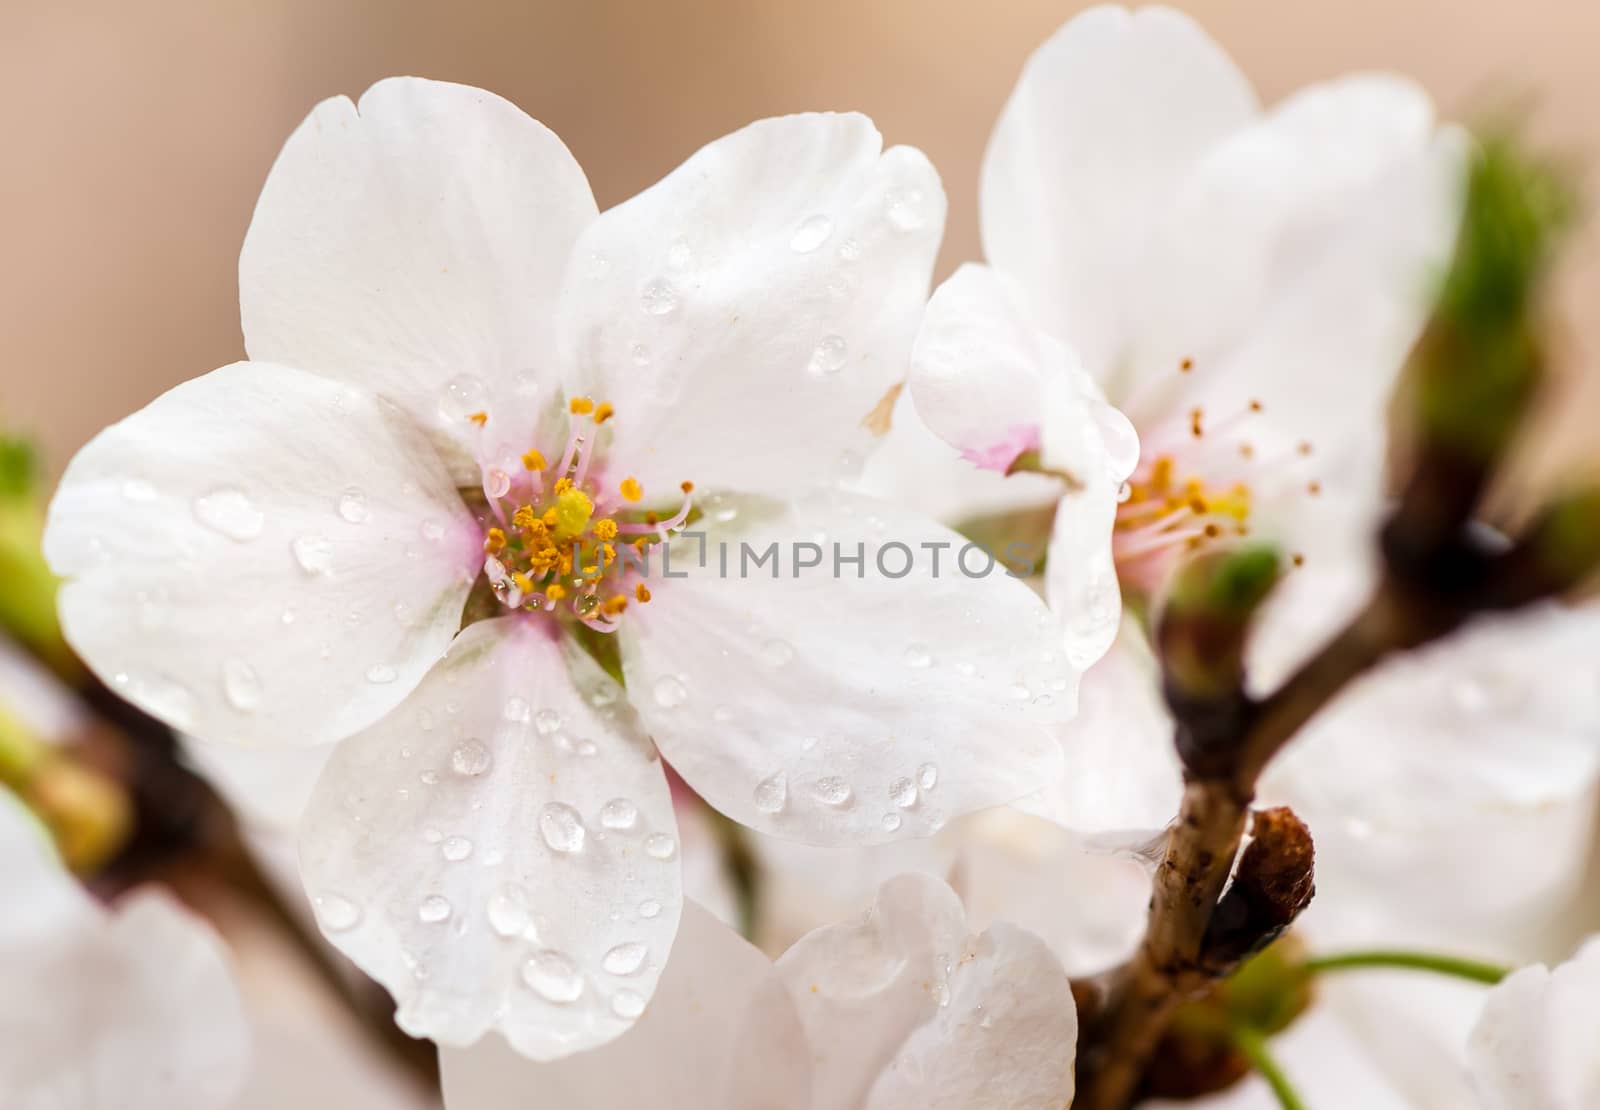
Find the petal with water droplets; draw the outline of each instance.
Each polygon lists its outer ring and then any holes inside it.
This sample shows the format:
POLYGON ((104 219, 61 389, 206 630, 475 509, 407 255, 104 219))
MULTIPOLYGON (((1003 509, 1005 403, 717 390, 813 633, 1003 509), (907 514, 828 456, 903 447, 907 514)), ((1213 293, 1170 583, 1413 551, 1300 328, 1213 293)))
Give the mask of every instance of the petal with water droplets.
POLYGON ((675 824, 664 769, 616 686, 582 650, 537 624, 509 617, 469 625, 409 699, 380 723, 341 744, 318 783, 301 828, 302 875, 314 904, 321 898, 323 933, 396 997, 401 1027, 444 1044, 466 1046, 495 1028, 530 1059, 553 1059, 604 1043, 628 1029, 654 988, 676 931, 682 897, 675 824), (603 819, 621 799, 632 809, 626 829, 603 819), (534 720, 545 709, 560 717, 560 731, 544 732, 534 720), (534 714, 504 712, 512 697, 525 699, 534 714), (645 950, 624 960, 606 955, 630 944, 645 950))

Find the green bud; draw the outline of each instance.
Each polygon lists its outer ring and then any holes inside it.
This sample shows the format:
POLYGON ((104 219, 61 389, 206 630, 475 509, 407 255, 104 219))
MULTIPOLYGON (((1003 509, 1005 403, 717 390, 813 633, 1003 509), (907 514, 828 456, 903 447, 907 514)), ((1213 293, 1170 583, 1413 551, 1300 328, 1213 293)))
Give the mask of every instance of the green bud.
POLYGON ((1281 560, 1275 548, 1250 545, 1230 548, 1211 548, 1179 565, 1157 622, 1157 641, 1169 690, 1184 697, 1203 699, 1237 692, 1242 684, 1245 636, 1254 614, 1279 578, 1281 560))

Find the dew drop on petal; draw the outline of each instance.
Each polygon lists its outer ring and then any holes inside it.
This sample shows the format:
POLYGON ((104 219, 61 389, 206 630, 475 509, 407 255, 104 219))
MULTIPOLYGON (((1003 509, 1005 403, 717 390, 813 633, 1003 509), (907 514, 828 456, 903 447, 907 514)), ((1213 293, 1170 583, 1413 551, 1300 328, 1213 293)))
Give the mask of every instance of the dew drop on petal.
POLYGON ((641 902, 638 908, 640 917, 648 920, 658 917, 662 911, 662 905, 657 901, 652 899, 641 902))
POLYGON ((362 916, 360 908, 354 902, 338 894, 326 893, 313 897, 313 904, 318 921, 325 930, 332 932, 343 932, 355 927, 360 921, 362 916))
POLYGON ((611 799, 602 806, 600 813, 600 822, 606 829, 625 830, 633 828, 637 822, 639 814, 637 807, 631 800, 619 797, 611 799))
POLYGON ((368 519, 369 513, 366 496, 362 490, 353 486, 347 488, 341 493, 338 504, 338 513, 341 518, 350 523, 362 523, 368 519))
POLYGON ((792 645, 786 641, 779 639, 766 641, 761 650, 762 659, 770 666, 777 667, 784 666, 791 662, 796 654, 792 645))
POLYGON ((918 799, 918 786, 909 778, 902 777, 896 779, 891 782, 888 789, 890 800, 896 805, 902 808, 907 808, 915 805, 918 799))
POLYGON ((1133 425, 1122 412, 1106 402, 1091 398, 1088 405, 1106 453, 1108 466, 1112 474, 1119 480, 1131 473, 1138 464, 1140 449, 1138 434, 1133 425))
POLYGON ((605 953, 602 959, 602 968, 610 974, 620 976, 630 976, 641 970, 648 954, 648 946, 637 942, 625 942, 615 946, 605 953))
POLYGON ((849 348, 844 338, 831 333, 818 342, 811 355, 807 368, 810 373, 817 376, 836 374, 844 366, 849 348))
POLYGON ((907 666, 916 669, 924 669, 932 665, 933 657, 927 646, 920 643, 913 643, 906 648, 904 654, 904 660, 907 666))
POLYGON ((522 974, 524 982, 539 996, 553 1003, 569 1003, 578 999, 583 991, 583 979, 574 964, 562 953, 547 949, 536 953, 523 963, 522 974))
POLYGON ((453 836, 444 840, 440 849, 441 854, 444 859, 451 862, 459 862, 469 857, 473 848, 472 843, 468 838, 453 836))
POLYGON ((630 354, 635 365, 642 366, 648 365, 651 357, 650 352, 648 347, 640 343, 634 343, 630 349, 630 354))
POLYGON ((333 573, 333 543, 325 537, 318 535, 306 535, 295 538, 291 543, 291 552, 296 562, 303 572, 309 575, 329 575, 333 573))
POLYGON ((395 668, 386 664, 376 664, 366 670, 366 681, 376 685, 382 685, 394 682, 398 676, 395 668))
POLYGON ((772 814, 779 812, 784 808, 787 800, 787 779, 785 774, 780 771, 761 780, 754 789, 753 800, 757 809, 763 813, 772 814))
POLYGON ((491 895, 487 907, 487 915, 491 928, 499 935, 509 937, 524 934, 532 920, 526 892, 521 887, 514 884, 506 884, 491 895))
POLYGON ((435 542, 443 538, 445 530, 442 524, 434 520, 429 520, 422 523, 420 527, 420 534, 424 539, 435 542))
POLYGON ((625 1020, 637 1019, 643 1012, 645 1008, 645 1000, 641 994, 631 990, 619 990, 611 998, 611 1009, 616 1016, 625 1020))
POLYGON ((902 231, 913 231, 923 227, 927 219, 923 193, 920 189, 913 188, 897 189, 889 190, 886 196, 886 215, 889 222, 896 229, 902 231))
POLYGON ((881 824, 885 831, 894 832, 898 830, 902 824, 902 819, 899 814, 891 812, 883 816, 881 824))
POLYGON ((509 474, 504 470, 497 468, 490 468, 485 475, 483 484, 485 493, 491 498, 497 499, 505 497, 509 493, 511 482, 509 474))
POLYGON ((575 853, 583 849, 587 830, 578 812, 570 806, 563 803, 548 803, 540 815, 540 827, 543 838, 551 849, 564 853, 575 853))
POLYGON ((532 713, 530 704, 523 698, 516 696, 511 696, 506 702, 503 708, 503 718, 507 721, 517 723, 526 723, 531 719, 532 713))
POLYGON ((467 420, 472 414, 484 411, 488 408, 486 388, 481 380, 471 375, 464 374, 452 378, 446 385, 440 396, 438 407, 440 416, 451 423, 467 420))
POLYGON ((230 658, 223 662, 223 685, 226 698, 234 708, 243 712, 252 712, 260 706, 262 698, 262 685, 256 672, 248 663, 236 658, 230 658))
POLYGON ((439 895, 429 895, 423 899, 418 908, 418 917, 422 922, 432 924, 442 922, 448 918, 452 911, 452 907, 447 899, 439 895))
POLYGON ((862 250, 860 242, 854 238, 846 238, 840 245, 838 249, 838 256, 841 261, 852 262, 860 258, 862 250))
POLYGON ((456 745, 451 752, 450 759, 451 768, 456 774, 466 777, 480 776, 490 770, 493 761, 490 749, 482 740, 475 738, 468 738, 456 745))
POLYGON ((688 694, 686 688, 681 680, 675 676, 668 675, 658 679, 654 686, 654 694, 657 704, 663 708, 672 708, 682 705, 687 699, 688 694))
POLYGON ((931 790, 937 783, 939 774, 937 766, 932 763, 924 763, 917 770, 917 781, 922 790, 931 790))
POLYGON ((825 215, 817 214, 808 218, 799 225, 791 239, 791 248, 797 253, 809 253, 816 250, 830 237, 833 227, 831 219, 825 215))
POLYGON ((676 841, 671 837, 664 834, 653 834, 646 839, 644 847, 647 855, 656 860, 666 861, 674 858, 677 851, 676 841))
POLYGON ((541 735, 551 735, 560 730, 562 723, 562 716, 554 710, 546 708, 539 711, 534 718, 535 727, 541 735))
POLYGON ((222 535, 237 542, 252 540, 262 533, 265 516, 242 490, 234 487, 222 487, 195 499, 192 506, 195 516, 201 523, 222 535))
POLYGON ((818 801, 831 806, 843 806, 851 800, 853 791, 845 780, 837 776, 825 776, 814 783, 812 789, 818 801))
POLYGON ((641 306, 646 313, 656 316, 664 316, 674 311, 678 306, 678 293, 669 283, 659 279, 649 283, 642 291, 640 300, 641 306))

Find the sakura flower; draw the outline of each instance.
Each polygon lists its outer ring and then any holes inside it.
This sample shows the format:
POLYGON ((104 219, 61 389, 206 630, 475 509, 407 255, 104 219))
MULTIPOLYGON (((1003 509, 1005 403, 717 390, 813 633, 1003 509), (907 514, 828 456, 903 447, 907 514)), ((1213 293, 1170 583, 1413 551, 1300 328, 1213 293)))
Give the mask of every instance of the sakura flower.
POLYGON ((901 876, 883 885, 872 909, 858 922, 826 926, 803 938, 774 964, 691 901, 685 905, 683 932, 651 1008, 632 1033, 602 1049, 554 1063, 533 1065, 493 1042, 441 1054, 447 1110, 508 1110, 548 1102, 596 1107, 632 1106, 641 1100, 731 1110, 808 1110, 813 1107, 890 1108, 995 1105, 1023 1108, 1061 1107, 1071 1100, 1077 1019, 1067 976, 1036 937, 1004 923, 974 935, 950 889, 928 876, 901 876))
POLYGON ((402 1027, 445 1044, 468 1044, 497 1027, 523 1055, 551 1059, 616 1037, 645 1010, 677 928, 681 902, 680 853, 662 755, 707 799, 743 823, 796 838, 836 843, 928 834, 951 814, 1012 799, 1054 775, 1061 756, 1048 726, 1071 713, 1077 683, 1034 596, 1000 573, 974 578, 933 567, 956 535, 898 505, 818 489, 860 461, 866 417, 902 374, 943 224, 943 191, 922 154, 890 148, 860 115, 804 115, 761 121, 704 148, 652 189, 600 215, 580 170, 556 137, 508 103, 474 88, 399 78, 318 106, 287 143, 266 184, 240 258, 241 316, 250 359, 185 383, 99 436, 69 466, 51 510, 45 552, 59 574, 65 634, 102 679, 149 712, 202 739, 254 745, 337 743, 302 822, 301 872, 325 933, 397 998, 402 1027), (798 555, 723 578, 715 552, 825 539, 858 562, 799 575, 798 555), (862 572, 894 543, 916 555, 902 575, 862 572))
POLYGON ((1589 938, 1572 958, 1551 970, 1542 965, 1524 966, 1491 989, 1469 1040, 1470 1072, 1480 1101, 1487 1110, 1575 1110, 1600 1104, 1600 1063, 1593 1048, 1600 1038, 1600 938, 1589 938))
POLYGON ((243 1008, 220 943, 208 927, 159 890, 138 890, 108 912, 95 903, 63 868, 39 828, 10 794, 0 791, 0 871, 6 880, 7 902, 0 924, 0 1083, 7 1108, 27 1110, 204 1110, 228 1104, 242 1083, 250 1050, 243 1008))

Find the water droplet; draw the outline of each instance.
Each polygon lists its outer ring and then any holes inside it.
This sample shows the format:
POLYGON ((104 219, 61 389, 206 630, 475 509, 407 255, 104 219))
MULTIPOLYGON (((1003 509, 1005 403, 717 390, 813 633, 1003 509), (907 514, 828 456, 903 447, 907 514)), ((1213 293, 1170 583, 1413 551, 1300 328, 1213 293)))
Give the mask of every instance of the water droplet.
POLYGON ((671 837, 660 833, 652 835, 646 839, 644 847, 647 854, 654 859, 665 861, 670 860, 676 855, 677 849, 676 841, 671 837))
POLYGON ((426 785, 434 785, 440 780, 437 771, 430 769, 419 772, 419 781, 426 785))
POLYGON ((758 782, 754 790, 753 799, 756 807, 759 811, 769 814, 780 812, 785 806, 787 799, 787 780, 784 772, 778 772, 758 782))
POLYGON ((484 774, 491 768, 493 760, 491 751, 484 742, 476 738, 468 738, 455 746, 450 755, 450 762, 452 770, 459 775, 466 777, 475 777, 484 774))
POLYGON ((926 645, 919 643, 914 643, 907 647, 904 654, 904 660, 907 666, 916 669, 923 669, 931 666, 933 661, 932 655, 926 645))
POLYGON ((648 920, 658 917, 662 911, 662 906, 658 901, 651 899, 640 903, 638 910, 640 917, 648 920))
POLYGON ((509 474, 501 468, 491 468, 486 471, 483 484, 485 492, 490 498, 497 499, 505 497, 509 493, 511 482, 509 474))
POLYGON ((332 932, 343 932, 355 927, 360 921, 362 916, 360 908, 353 901, 336 894, 327 893, 313 897, 313 903, 317 918, 323 929, 332 932))
POLYGON ((901 231, 914 231, 924 226, 927 218, 922 190, 913 188, 890 190, 886 195, 886 216, 892 226, 901 231))
POLYGON ((450 423, 464 421, 473 414, 487 410, 487 391, 482 381, 473 376, 464 374, 451 379, 446 385, 440 396, 438 408, 441 416, 450 423))
POLYGON ((633 975, 641 969, 648 954, 648 946, 637 942, 624 942, 608 950, 602 958, 602 968, 612 975, 625 976, 633 975))
POLYGON ((262 685, 256 672, 248 663, 236 658, 230 658, 223 662, 223 682, 225 697, 234 708, 243 712, 252 712, 259 707, 262 699, 262 685))
POLYGON ((624 830, 633 828, 637 822, 639 814, 637 806, 627 798, 614 798, 604 804, 600 812, 601 825, 609 829, 624 830))
POLYGON ((687 690, 682 681, 674 676, 668 675, 658 679, 654 686, 654 694, 657 704, 663 708, 673 708, 683 704, 687 699, 688 695, 687 690))
POLYGON ((796 253, 809 253, 817 249, 830 237, 833 227, 831 219, 825 215, 818 214, 810 217, 801 223, 794 233, 790 245, 796 253))
POLYGON ((371 684, 382 685, 391 683, 397 679, 397 672, 395 668, 386 664, 375 664, 367 669, 365 677, 371 684))
POLYGON ((291 551, 297 563, 305 573, 316 575, 329 575, 333 573, 333 543, 325 537, 318 535, 305 535, 291 541, 291 551))
POLYGON ((423 899, 418 908, 418 917, 422 922, 431 924, 445 921, 451 915, 452 907, 447 899, 439 895, 429 895, 423 899))
POLYGON ((554 710, 546 708, 539 711, 534 719, 535 726, 538 732, 543 735, 551 735, 560 730, 562 723, 562 716, 554 710))
POLYGON ((423 538, 432 542, 436 542, 443 538, 445 530, 442 524, 433 520, 427 520, 420 527, 420 533, 423 538))
POLYGON ((662 316, 673 312, 678 306, 678 296, 676 291, 669 283, 658 279, 647 284, 641 293, 641 306, 646 313, 657 316, 662 316))
POLYGON ((410 605, 402 601, 396 601, 392 607, 392 613, 396 622, 402 627, 410 627, 415 621, 415 612, 410 605))
POLYGON ((536 953, 523 964, 522 975, 525 983, 539 995, 548 1001, 559 1004, 573 1002, 582 995, 584 984, 583 979, 574 964, 562 953, 547 949, 536 953))
POLYGON ((891 782, 888 789, 890 800, 896 805, 902 808, 907 808, 915 805, 918 799, 918 787, 910 778, 896 778, 891 782))
POLYGON ((487 915, 492 929, 501 936, 510 937, 524 934, 532 921, 526 892, 517 885, 507 884, 498 889, 490 898, 487 907, 487 915))
POLYGON ((641 343, 634 343, 630 349, 630 354, 635 365, 641 366, 648 365, 651 359, 649 348, 641 343))
POLYGON ((645 1000, 643 996, 632 990, 619 990, 611 998, 611 1009, 616 1016, 625 1020, 632 1020, 638 1018, 643 1012, 645 1008, 645 1000))
POLYGON ((1091 398, 1088 403, 1090 412, 1098 431, 1107 456, 1107 465, 1114 477, 1120 480, 1130 474, 1138 464, 1140 447, 1137 431, 1125 415, 1110 404, 1091 398))
POLYGON ((853 793, 848 783, 838 776, 826 776, 813 783, 813 792, 818 801, 831 806, 843 806, 850 801, 853 793))
POLYGON ((844 338, 834 333, 822 338, 815 347, 810 358, 807 369, 811 374, 819 376, 837 373, 845 364, 848 351, 848 346, 844 338))
POLYGON ((239 542, 249 541, 259 536, 263 529, 265 516, 241 489, 224 487, 197 498, 193 502, 193 512, 201 523, 232 540, 239 542))
POLYGON ((670 268, 680 270, 687 268, 693 261, 694 255, 693 250, 685 238, 680 236, 669 245, 667 255, 667 263, 670 268))
POLYGON ((897 831, 902 826, 902 817, 898 814, 892 812, 884 815, 881 822, 884 829, 889 832, 897 831))
POLYGON ((761 649, 762 658, 769 666, 778 667, 785 666, 793 660, 795 653, 793 646, 784 640, 775 639, 766 642, 761 649))
POLYGON ((506 701, 502 711, 503 718, 507 721, 517 723, 527 723, 531 718, 532 712, 530 704, 524 698, 513 696, 506 701))
POLYGON ((860 242, 853 238, 846 238, 840 245, 838 249, 838 258, 845 262, 852 262, 857 260, 861 257, 862 249, 860 242))
POLYGON ((544 840, 551 849, 565 853, 574 853, 582 850, 586 834, 586 829, 578 812, 570 806, 563 803, 548 803, 540 815, 540 827, 544 840))
POLYGON ((469 857, 473 848, 472 842, 465 837, 453 836, 444 840, 440 849, 441 854, 444 859, 451 862, 459 862, 469 857))
POLYGON ((937 766, 932 763, 924 763, 917 770, 917 781, 922 790, 931 790, 937 783, 939 774, 937 766))
POLYGON ((125 499, 135 502, 147 502, 156 499, 157 493, 152 484, 141 479, 127 479, 122 486, 122 494, 125 499))
POLYGON ((338 512, 341 518, 350 523, 361 523, 368 519, 369 513, 366 496, 362 490, 353 486, 347 488, 341 493, 338 504, 338 512))

